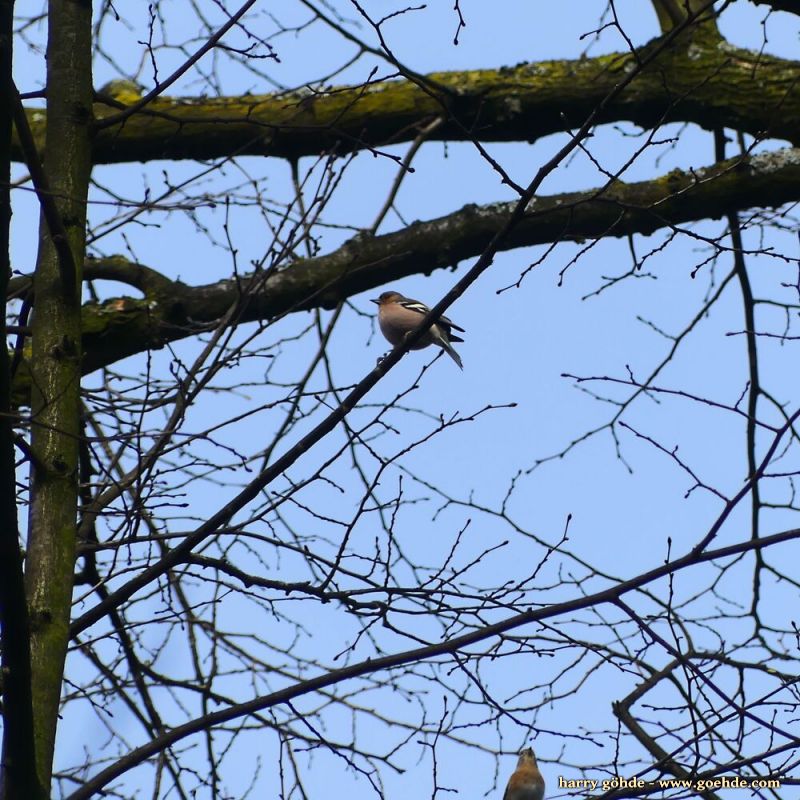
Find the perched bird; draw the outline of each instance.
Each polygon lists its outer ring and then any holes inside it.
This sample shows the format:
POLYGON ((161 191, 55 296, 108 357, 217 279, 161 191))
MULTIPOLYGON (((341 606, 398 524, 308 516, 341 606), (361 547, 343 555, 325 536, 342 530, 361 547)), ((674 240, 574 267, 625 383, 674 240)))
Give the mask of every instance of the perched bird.
POLYGON ((511 775, 502 800, 543 800, 545 784, 542 776, 538 768, 534 753, 531 748, 526 748, 520 752, 516 771, 511 775))
MULTIPOLYGON (((387 291, 371 301, 379 305, 378 316, 379 326, 385 338, 393 345, 399 345, 406 336, 416 329, 430 309, 423 303, 405 297, 397 291, 387 291)), ((441 316, 415 344, 412 349, 421 349, 433 344, 439 345, 463 370, 461 358, 453 348, 451 343, 465 341, 451 331, 465 331, 445 316, 441 316)))

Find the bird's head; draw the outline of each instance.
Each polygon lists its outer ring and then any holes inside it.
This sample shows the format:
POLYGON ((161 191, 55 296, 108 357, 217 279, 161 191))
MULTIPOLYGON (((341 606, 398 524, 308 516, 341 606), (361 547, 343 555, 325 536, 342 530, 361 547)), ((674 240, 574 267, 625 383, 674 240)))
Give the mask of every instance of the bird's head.
POLYGON ((382 305, 404 299, 400 293, 395 291, 385 291, 377 298, 372 298, 370 301, 380 306, 382 305))

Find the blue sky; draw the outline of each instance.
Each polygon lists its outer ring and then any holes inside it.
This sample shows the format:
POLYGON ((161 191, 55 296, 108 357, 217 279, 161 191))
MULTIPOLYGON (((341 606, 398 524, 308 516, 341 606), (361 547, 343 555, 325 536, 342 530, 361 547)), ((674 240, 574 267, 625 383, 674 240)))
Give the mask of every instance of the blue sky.
MULTIPOLYGON (((641 275, 590 296, 632 265, 628 242, 611 238, 589 249, 559 278, 583 246, 563 242, 515 288, 506 289, 545 252, 541 247, 505 252, 447 313, 467 330, 463 374, 445 357, 431 365, 407 400, 414 410, 389 412, 387 427, 368 430, 373 454, 359 450, 367 472, 435 429, 439 420, 507 404, 435 435, 383 472, 378 493, 387 502, 403 492, 393 533, 407 558, 435 572, 466 525, 457 561, 463 564, 506 541, 468 573, 467 584, 487 588, 526 578, 570 523, 567 549, 599 571, 626 579, 694 546, 720 512, 722 500, 700 488, 666 451, 673 450, 704 482, 731 497, 747 474, 744 418, 679 396, 641 396, 623 415, 628 426, 664 446, 661 451, 628 429, 617 429, 620 452, 608 430, 599 432, 557 459, 532 467, 611 418, 616 408, 581 389, 620 400, 631 388, 599 381, 577 385, 569 376, 643 379, 666 356, 673 336, 686 327, 731 267, 729 254, 691 274, 712 252, 697 239, 663 232, 633 240, 638 255, 653 251, 641 275), (496 513, 504 506, 509 520, 537 538, 523 534, 496 513)), ((614 759, 612 702, 630 692, 638 679, 622 668, 600 667, 559 700, 494 724, 480 703, 457 710, 469 748, 442 741, 438 755, 439 782, 467 796, 499 795, 518 749, 532 740, 547 777, 593 775, 592 766, 614 759), (504 749, 497 776, 490 750, 504 749)), ((585 37, 601 23, 605 2, 547 3, 460 3, 467 24, 453 45, 457 17, 450 3, 435 3, 387 22, 385 36, 396 57, 417 72, 499 67, 529 61, 599 55, 626 47, 614 29, 585 37)), ((218 385, 245 387, 238 392, 213 392, 192 409, 184 428, 189 433, 249 415, 220 429, 216 444, 195 440, 190 452, 232 465, 180 487, 164 489, 189 507, 173 509, 167 530, 181 531, 210 514, 250 477, 223 448, 256 457, 283 416, 280 408, 268 408, 303 371, 314 339, 287 340, 312 322, 305 312, 263 329, 254 342, 268 358, 245 359, 220 374, 218 385)), ((103 236, 91 248, 96 256, 119 252, 190 284, 206 284, 230 275, 232 258, 223 238, 223 205, 191 213, 151 213, 141 225, 103 236)), ((747 384, 739 290, 731 283, 654 383, 734 406, 747 384)), ((465 205, 513 199, 470 143, 425 143, 395 203, 405 222, 442 216, 465 205)), ((235 209, 228 224, 241 270, 262 258, 272 238, 263 204, 291 202, 292 187, 286 162, 245 157, 194 183, 190 191, 255 196, 263 203, 235 209)), ((278 605, 305 625, 297 641, 288 627, 233 592, 218 601, 216 623, 231 630, 270 627, 270 639, 328 663, 357 636, 359 625, 332 606, 284 599, 278 605)), ((360 484, 345 454, 286 511, 286 521, 250 519, 249 530, 286 536, 289 526, 335 553, 339 531, 306 509, 347 520, 359 506, 360 484)), ((321 252, 328 252, 371 223, 396 173, 394 161, 362 152, 347 165, 319 232, 321 252)), ((364 376, 388 347, 376 331, 371 302, 384 286, 350 300, 327 348, 336 385, 348 386, 364 376)), ((263 68, 277 85, 298 87, 342 63, 353 48, 318 26, 271 40, 282 61, 263 68)), ((523 654, 486 663, 483 679, 500 702, 514 705, 517 691, 541 701, 548 674, 571 667, 575 650, 523 654)), ((723 16, 719 27, 732 44, 796 58, 798 18, 767 11, 739 1, 723 16)), ((669 125, 624 177, 633 181, 713 162, 713 137, 691 126, 669 125)), ((277 797, 276 737, 256 724, 227 755, 225 780, 234 797, 248 784, 255 761, 263 760, 257 796, 277 797)), ((164 162, 97 167, 94 178, 133 199, 203 172, 204 164, 164 162)), ((520 602, 545 605, 608 585, 557 551, 547 557, 520 602)), ((146 5, 128 4, 119 13, 135 26, 107 23, 108 51, 149 90, 153 68, 137 41, 147 38, 146 5)), ((336 790, 355 800, 375 795, 369 784, 328 751, 310 755, 308 797, 336 790)), ((364 694, 384 712, 414 718, 408 707, 420 701, 434 720, 444 707, 441 687, 416 675, 394 691, 389 687, 364 694)), ((366 424, 380 405, 408 389, 435 354, 426 350, 405 356, 352 415, 352 425, 366 424)), ((397 758, 405 773, 385 772, 386 796, 425 796, 432 791, 430 749, 412 743, 397 758)), ((177 95, 271 91, 265 81, 220 56, 217 86, 193 73, 169 91, 177 95)), ((553 135, 535 143, 487 144, 487 150, 523 184, 566 139, 553 135)), ((796 399, 796 343, 763 344, 761 381, 783 403, 796 399)), ((798 265, 759 255, 747 259, 758 294, 788 301, 798 265)), ((611 170, 642 144, 633 125, 600 127, 587 145, 604 167, 611 170)), ((595 187, 604 179, 581 154, 557 170, 542 186, 543 194, 595 187)), ((470 264, 410 278, 390 287, 433 305, 470 264)), ((19 191, 13 229, 16 262, 24 272, 35 256, 34 204, 19 191)), ((58 762, 65 767, 104 739, 98 726, 95 744, 73 734, 92 712, 75 703, 62 724, 58 762)), ((639 46, 659 33, 649 3, 615 3, 626 34, 639 46)), ((202 34, 202 26, 186 4, 162 4, 173 45, 202 34)), ((356 552, 385 551, 374 510, 356 524, 350 543, 356 552)), ((342 441, 340 433, 303 457, 276 490, 318 468, 342 441)), ((241 699, 283 683, 277 675, 235 675, 222 683, 241 699)), ((275 558, 265 546, 258 567, 289 581, 307 579, 301 559, 275 558)), ((17 79, 26 92, 40 87, 41 59, 17 46, 17 79)), ((189 363, 202 344, 192 339, 152 355, 152 370, 163 375, 176 356, 189 363)), ((722 621, 693 631, 706 647, 743 637, 743 628, 722 621)), ((278 10, 258 5, 247 25, 268 35, 271 13, 284 13, 283 24, 305 17, 295 6, 278 10)), ((744 503, 720 532, 719 545, 748 538, 748 510, 744 503)), ((785 627, 786 591, 770 585, 764 596, 764 616, 785 627)), ((379 749, 402 737, 397 729, 365 720, 359 734, 379 749)), ((697 567, 674 580, 675 599, 690 597, 709 580, 697 567)), ((336 76, 336 84, 365 81, 375 60, 367 56, 336 76)), ((339 708, 324 716, 330 737, 348 737, 352 719, 339 708)), ((161 654, 165 669, 187 672, 178 634, 161 654)), ((796 525, 793 512, 765 511, 762 531, 769 533, 796 525)), ((114 707, 116 722, 128 732, 127 747, 141 743, 144 734, 123 708, 114 707)), ((795 233, 770 231, 768 244, 796 259, 795 233)), ((737 581, 749 581, 748 559, 726 577, 720 591, 737 597, 737 581)), ((167 75, 186 55, 178 49, 159 51, 158 75, 167 75)), ((376 631, 376 639, 391 652, 411 646, 407 637, 376 631)), ((573 621, 576 636, 592 636, 597 619, 586 613, 573 621)), ((95 85, 120 76, 98 55, 95 85)), ((720 236, 721 221, 685 226, 702 236, 720 236)), ((781 331, 782 323, 766 307, 758 310, 764 329, 781 331)), ((694 600, 698 615, 714 615, 718 598, 694 600)), ((414 629, 422 636, 440 636, 436 623, 421 618, 414 629)), ((95 225, 116 209, 98 203, 89 211, 95 225)), ((162 601, 157 592, 136 614, 145 617, 162 601)), ((361 639, 350 658, 369 657, 371 644, 361 639)), ((403 226, 397 214, 388 214, 380 233, 403 226)), ((293 432, 292 440, 320 418, 319 408, 293 432)), ((166 720, 181 718, 172 700, 163 697, 166 720)), ((621 761, 648 757, 628 742, 621 761)), ((395 569, 400 582, 418 578, 401 563, 395 569)), ((781 561, 797 557, 794 545, 775 550, 781 561)), ((787 498, 788 483, 776 480, 773 496, 787 498)), ((69 663, 79 676, 86 667, 77 653, 69 663)), ((746 245, 759 247, 758 230, 746 232, 746 245)), ((663 600, 670 588, 663 580, 652 591, 663 600)), ((140 356, 118 370, 142 370, 140 356)), ((157 430, 159 410, 147 416, 147 425, 157 430)), ((316 698, 297 703, 298 710, 316 707, 316 698)), ((197 602, 207 602, 206 588, 196 586, 197 602)), ((762 405, 764 419, 774 424, 777 416, 762 405)), ((237 341, 254 333, 252 326, 237 332, 237 341)), ((639 596, 640 613, 653 611, 639 596)), ((369 30, 352 28, 372 42, 369 30)), ((325 386, 319 373, 311 387, 325 386)))

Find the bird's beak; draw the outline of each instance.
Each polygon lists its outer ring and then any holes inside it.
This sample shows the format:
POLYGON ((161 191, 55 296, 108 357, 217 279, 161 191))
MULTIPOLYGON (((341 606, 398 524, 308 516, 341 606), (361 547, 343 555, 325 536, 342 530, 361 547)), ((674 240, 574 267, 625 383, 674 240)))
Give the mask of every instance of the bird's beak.
POLYGON ((380 300, 376 298, 371 298, 370 301, 378 305, 380 305, 380 300))

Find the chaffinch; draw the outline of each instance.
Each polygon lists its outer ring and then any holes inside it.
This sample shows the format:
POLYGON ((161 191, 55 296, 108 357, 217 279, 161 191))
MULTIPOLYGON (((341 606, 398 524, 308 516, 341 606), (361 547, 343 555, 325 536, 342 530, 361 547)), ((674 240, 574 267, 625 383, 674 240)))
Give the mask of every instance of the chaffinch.
POLYGON ((511 775, 502 800, 543 800, 545 784, 542 776, 538 768, 534 753, 531 748, 526 748, 520 752, 516 771, 511 775))
MULTIPOLYGON (((415 330, 430 309, 423 303, 405 297, 397 291, 387 291, 371 301, 378 305, 378 322, 384 337, 393 345, 399 345, 408 334, 415 330)), ((451 343, 465 341, 451 331, 464 332, 464 329, 454 323, 447 317, 441 316, 411 349, 422 349, 433 343, 440 347, 463 369, 461 358, 453 348, 451 343)))

